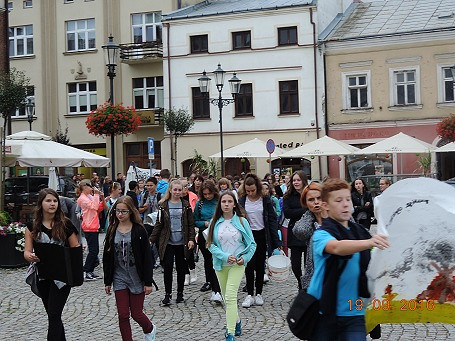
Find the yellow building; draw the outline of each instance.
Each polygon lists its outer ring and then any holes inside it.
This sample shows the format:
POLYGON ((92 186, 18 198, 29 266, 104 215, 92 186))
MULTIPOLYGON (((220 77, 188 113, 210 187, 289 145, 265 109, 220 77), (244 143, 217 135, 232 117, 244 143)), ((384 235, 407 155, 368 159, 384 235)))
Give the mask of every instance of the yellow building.
MULTIPOLYGON (((160 142, 163 138, 163 127, 159 120, 163 106, 162 33, 161 14, 199 1, 164 0, 156 1, 139 0, 131 1, 112 0, 108 1, 78 0, 10 0, 9 7, 10 65, 24 72, 32 80, 28 95, 35 100, 35 115, 33 123, 33 130, 54 136, 60 126, 62 132, 68 126, 68 136, 72 145, 98 154, 110 156, 110 143, 103 138, 98 138, 88 133, 85 123, 89 112, 109 99, 109 84, 102 46, 106 43, 110 34, 120 46, 120 57, 114 81, 114 102, 135 106, 142 117, 142 125, 138 132, 127 137, 119 136, 115 139, 116 172, 124 172, 131 161, 137 162, 140 167, 148 168, 147 137, 155 138, 155 168, 161 168, 160 151, 160 142)), ((24 108, 17 110, 13 117, 13 133, 30 129, 24 108)), ((66 169, 66 173, 72 174, 73 169, 66 169)), ((103 175, 105 170, 96 170, 103 175)), ((85 170, 88 176, 92 170, 85 170)))
MULTIPOLYGON (((436 123, 453 112, 455 106, 454 89, 454 79, 450 70, 455 64, 455 2, 451 0, 397 0, 354 3, 324 39, 326 78, 326 111, 329 136, 360 147, 366 146, 402 132, 437 146, 444 144, 436 134, 436 123)), ((329 163, 329 175, 351 179, 360 176, 378 176, 391 173, 393 169, 405 174, 423 174, 418 161, 420 157, 413 154, 403 154, 402 158, 390 154, 364 156, 347 156, 347 166, 337 157, 331 157, 329 163)), ((433 155, 433 171, 443 179, 455 176, 455 158, 451 152, 433 155)))

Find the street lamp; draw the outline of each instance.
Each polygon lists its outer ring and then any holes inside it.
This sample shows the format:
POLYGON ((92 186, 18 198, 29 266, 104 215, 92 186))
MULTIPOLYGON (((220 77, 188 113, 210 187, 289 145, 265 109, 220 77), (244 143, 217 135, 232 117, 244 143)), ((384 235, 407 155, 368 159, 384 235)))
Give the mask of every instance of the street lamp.
MULTIPOLYGON (((113 37, 111 34, 108 38, 108 42, 102 47, 104 51, 105 58, 105 62, 108 69, 107 75, 110 81, 110 93, 109 100, 112 106, 114 104, 114 85, 113 81, 115 76, 116 76, 115 72, 115 68, 117 64, 118 56, 118 52, 120 48, 118 44, 113 41, 113 37)), ((114 134, 111 134, 111 161, 112 179, 115 179, 116 174, 115 173, 115 163, 114 138, 114 134)))
MULTIPOLYGON (((236 95, 238 95, 240 90, 241 80, 236 77, 236 73, 233 73, 233 77, 229 81, 231 92, 233 99, 228 99, 222 98, 222 90, 224 86, 224 77, 226 72, 222 69, 219 63, 217 69, 213 72, 215 76, 216 86, 219 94, 218 98, 209 99, 210 103, 218 107, 219 109, 220 142, 221 166, 221 176, 224 177, 225 173, 225 169, 223 153, 223 139, 222 116, 222 108, 230 103, 234 103, 236 99, 236 95)), ((201 94, 208 96, 209 90, 210 79, 204 70, 202 76, 198 80, 201 94)))
POLYGON ((25 109, 27 117, 27 122, 28 120, 29 124, 30 131, 32 131, 32 124, 34 119, 35 109, 35 105, 34 101, 30 98, 27 98, 25 106, 25 109))

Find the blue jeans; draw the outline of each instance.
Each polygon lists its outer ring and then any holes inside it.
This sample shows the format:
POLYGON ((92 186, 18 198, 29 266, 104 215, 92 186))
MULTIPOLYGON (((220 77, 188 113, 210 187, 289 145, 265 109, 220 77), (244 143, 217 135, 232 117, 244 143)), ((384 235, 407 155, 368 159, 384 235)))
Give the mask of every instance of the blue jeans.
POLYGON ((321 316, 310 339, 312 341, 331 341, 335 340, 340 341, 366 341, 366 329, 364 316, 338 316, 336 320, 336 325, 332 325, 328 324, 326 319, 322 316, 321 316))
POLYGON ((85 263, 83 268, 84 272, 93 272, 95 267, 99 264, 98 256, 99 252, 99 242, 98 237, 99 233, 97 232, 86 232, 84 233, 87 244, 88 252, 85 263))

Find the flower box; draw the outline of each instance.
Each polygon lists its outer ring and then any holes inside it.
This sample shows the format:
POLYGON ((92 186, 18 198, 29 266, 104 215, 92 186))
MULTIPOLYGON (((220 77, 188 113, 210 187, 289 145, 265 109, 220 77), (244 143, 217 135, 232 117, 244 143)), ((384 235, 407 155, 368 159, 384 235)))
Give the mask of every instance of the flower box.
POLYGON ((0 236, 0 267, 7 268, 19 267, 28 265, 28 262, 24 260, 23 251, 16 250, 17 237, 17 233, 8 233, 8 234, 0 236))

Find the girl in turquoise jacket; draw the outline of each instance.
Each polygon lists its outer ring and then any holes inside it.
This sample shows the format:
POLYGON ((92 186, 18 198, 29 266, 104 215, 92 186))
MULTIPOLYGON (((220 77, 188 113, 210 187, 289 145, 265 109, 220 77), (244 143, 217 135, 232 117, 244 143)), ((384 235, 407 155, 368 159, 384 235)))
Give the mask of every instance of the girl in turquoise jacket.
POLYGON ((207 234, 207 246, 213 257, 213 265, 221 288, 221 292, 225 302, 226 308, 226 321, 227 329, 225 337, 227 341, 235 340, 234 336, 241 336, 241 321, 238 315, 237 298, 237 294, 240 283, 245 271, 245 266, 254 254, 256 246, 249 224, 242 211, 232 191, 227 191, 220 196, 216 209, 207 234))

